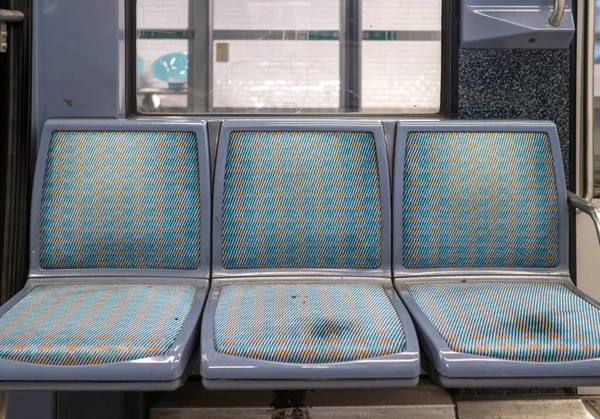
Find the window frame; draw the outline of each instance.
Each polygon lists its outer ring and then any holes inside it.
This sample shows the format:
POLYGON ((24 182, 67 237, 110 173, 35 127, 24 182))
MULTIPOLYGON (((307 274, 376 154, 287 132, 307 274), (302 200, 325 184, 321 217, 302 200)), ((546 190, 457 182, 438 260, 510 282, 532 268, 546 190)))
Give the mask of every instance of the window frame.
MULTIPOLYGON (((136 60, 137 56, 137 9, 135 0, 125 0, 125 106, 127 118, 142 117, 180 116, 210 119, 227 118, 263 118, 287 116, 318 118, 354 118, 358 116, 366 119, 404 117, 416 118, 427 117, 450 117, 457 112, 458 104, 458 6, 453 0, 442 0, 441 51, 440 110, 435 113, 413 113, 382 112, 364 113, 356 108, 356 103, 345 101, 346 107, 336 112, 329 110, 320 111, 292 112, 285 108, 269 110, 265 112, 210 112, 209 94, 202 94, 206 89, 198 90, 200 85, 212 86, 211 71, 203 73, 191 71, 188 83, 188 107, 204 109, 202 110, 183 113, 175 112, 144 112, 139 110, 137 100, 136 60), (190 94, 200 90, 200 94, 190 94), (199 105, 198 100, 204 102, 199 105)), ((200 54, 190 53, 190 69, 199 66, 199 57, 204 55, 212 57, 212 38, 207 20, 203 19, 195 20, 200 15, 212 16, 211 0, 190 0, 190 7, 188 29, 184 31, 189 34, 189 44, 188 51, 200 52, 200 54), (204 7, 203 13, 196 13, 198 7, 204 7)), ((361 69, 360 61, 356 61, 356 56, 360 57, 360 51, 347 57, 342 53, 346 48, 340 44, 340 86, 349 84, 346 74, 356 75, 361 69)), ((350 31, 340 27, 339 43, 356 41, 356 31, 350 31)), ((347 12, 348 8, 361 8, 361 0, 341 0, 341 13, 347 12)), ((355 23, 362 32, 360 19, 355 23)), ((340 87, 340 100, 344 94, 340 87)))

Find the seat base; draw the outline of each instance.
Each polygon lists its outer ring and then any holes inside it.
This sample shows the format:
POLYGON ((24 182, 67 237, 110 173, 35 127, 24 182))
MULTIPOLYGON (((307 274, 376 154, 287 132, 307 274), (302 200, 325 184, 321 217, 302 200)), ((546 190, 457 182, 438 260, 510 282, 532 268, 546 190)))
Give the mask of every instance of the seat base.
POLYGON ((419 381, 419 376, 411 378, 371 380, 330 380, 228 380, 210 379, 202 378, 202 383, 205 388, 212 390, 308 390, 323 389, 354 388, 358 389, 367 388, 381 388, 416 387, 419 381))
MULTIPOLYGON (((451 388, 464 387, 496 388, 535 387, 557 387, 589 386, 600 385, 600 357, 585 359, 567 360, 542 362, 526 360, 519 360, 488 356, 484 353, 475 354, 452 350, 409 292, 405 283, 399 287, 400 295, 415 322, 419 335, 419 341, 425 355, 422 364, 429 376, 442 386, 451 388)), ((522 284, 525 289, 546 287, 551 290, 559 289, 564 300, 569 299, 570 305, 560 305, 561 309, 574 319, 570 322, 563 322, 570 334, 563 339, 567 342, 576 334, 570 324, 577 324, 576 309, 570 309, 575 303, 584 308, 580 312, 596 314, 595 310, 600 310, 600 304, 595 301, 573 286, 567 278, 551 281, 547 279, 533 277, 522 281, 512 277, 509 282, 503 277, 501 282, 494 278, 465 280, 461 279, 438 281, 436 287, 443 288, 448 284, 490 284, 499 288, 508 284, 522 284)), ((502 306, 496 303, 497 307, 513 307, 512 313, 495 309, 496 316, 488 314, 487 320, 491 318, 501 325, 508 323, 512 314, 516 312, 522 316, 515 320, 524 319, 523 324, 547 324, 537 320, 538 313, 547 313, 543 318, 553 318, 554 307, 552 301, 562 301, 549 292, 550 297, 530 299, 550 307, 546 310, 529 311, 524 309, 519 312, 514 308, 518 299, 514 297, 502 306)), ((452 306, 462 316, 461 307, 468 303, 460 301, 452 306)), ((588 333, 594 327, 590 326, 579 333, 593 336, 598 332, 588 333)), ((600 319, 594 318, 592 325, 600 324, 600 319)), ((497 330, 494 324, 486 327, 490 330, 497 330)), ((463 331, 467 328, 463 325, 456 330, 463 331)), ((446 317, 460 318, 450 313, 446 317)), ((485 304, 489 299, 479 298, 485 304)), ((528 338, 522 333, 522 341, 528 338)), ((494 313, 494 310, 488 309, 487 313, 494 313)), ((514 292, 506 295, 521 295, 514 292)), ((485 312, 480 307, 479 312, 485 312)))
POLYGON ((514 388, 537 387, 566 387, 589 386, 596 386, 600 385, 600 377, 449 377, 439 374, 426 355, 421 358, 423 368, 434 382, 445 388, 514 388))
MULTIPOLYGON (((416 334, 408 313, 391 286, 380 281, 369 280, 328 283, 308 279, 289 284, 285 282, 265 281, 231 285, 213 284, 203 315, 201 347, 201 375, 207 388, 216 389, 300 389, 332 388, 399 387, 416 385, 421 372, 416 334), (310 362, 314 357, 303 362, 282 362, 287 358, 259 359, 217 352, 215 341, 216 330, 229 325, 245 339, 248 345, 238 345, 244 350, 253 345, 262 355, 262 348, 268 348, 271 353, 279 355, 281 351, 273 351, 274 344, 280 342, 271 335, 266 335, 267 339, 259 339, 260 333, 245 333, 249 330, 255 330, 254 324, 273 326, 258 331, 269 330, 288 331, 298 344, 306 344, 301 334, 315 342, 315 351, 307 351, 311 357, 317 353, 328 354, 327 345, 345 340, 347 346, 332 349, 341 349, 338 353, 353 353, 344 349, 352 348, 352 337, 348 334, 361 325, 365 342, 360 344, 376 341, 368 350, 390 348, 382 333, 373 333, 375 320, 384 317, 368 310, 374 306, 383 311, 392 327, 401 325, 406 339, 405 351, 387 355, 378 353, 364 359, 349 360, 333 358, 326 362, 310 362), (222 290, 225 286, 237 289, 235 297, 230 299, 237 304, 229 304, 226 316, 216 314, 222 290), (330 301, 314 290, 333 296, 342 303, 328 306, 322 309, 307 310, 311 305, 319 307, 322 301, 330 301), (370 289, 372 298, 365 301, 354 298, 347 290, 359 291, 365 288, 370 289), (263 310, 253 309, 251 318, 246 312, 244 323, 240 322, 241 307, 261 307, 263 310), (246 300, 253 295, 266 297, 257 299, 260 303, 250 303, 246 300), (239 293, 252 287, 260 288, 261 292, 239 293), (286 305, 293 308, 286 313, 281 313, 286 305), (261 321, 249 321, 257 316, 261 321), (272 325, 275 316, 279 323, 272 325), (272 306, 278 310, 263 309, 272 306), (353 309, 342 310, 350 305, 353 309), (283 322, 283 327, 276 328, 283 322)), ((293 355, 304 352, 295 350, 300 345, 292 344, 293 355)), ((221 341, 227 344, 226 336, 223 332, 221 341)), ((299 360, 290 356, 291 361, 299 360)))
MULTIPOLYGON (((191 371, 189 360, 194 357, 194 347, 199 335, 199 321, 206 292, 206 284, 202 282, 190 281, 189 285, 194 285, 196 289, 184 317, 178 312, 169 312, 163 315, 169 320, 175 316, 181 318, 183 322, 167 352, 158 356, 115 362, 106 362, 102 364, 64 365, 56 365, 0 359, 0 390, 45 390, 56 391, 60 390, 95 391, 170 391, 182 386, 191 371)), ((115 279, 100 277, 86 283, 78 278, 56 278, 58 285, 48 284, 48 286, 65 288, 66 299, 71 298, 87 310, 84 314, 72 309, 67 321, 54 312, 58 310, 53 306, 47 308, 45 315, 52 314, 64 332, 58 343, 66 347, 64 335, 69 336, 70 331, 67 326, 71 325, 74 330, 77 325, 83 336, 93 336, 87 340, 76 335, 84 345, 104 328, 105 323, 95 319, 91 323, 95 328, 88 327, 85 316, 92 317, 99 311, 98 304, 84 304, 87 300, 83 298, 75 300, 84 286, 79 283, 85 283, 87 293, 80 294, 96 296, 115 286, 115 279)), ((17 310, 23 310, 32 289, 45 284, 28 283, 25 288, 0 308, 0 318, 6 322, 7 314, 17 310)), ((157 311, 161 306, 153 300, 138 298, 135 303, 142 310, 142 306, 154 309, 148 314, 142 312, 145 317, 139 317, 135 324, 141 332, 152 324, 151 319, 156 323, 157 311)), ((118 286, 126 291, 131 287, 136 290, 147 287, 151 289, 156 288, 154 283, 124 279, 118 286)), ((37 323, 32 322, 25 324, 30 328, 12 326, 16 334, 32 329, 32 337, 49 333, 50 327, 34 327, 37 323)), ((110 343, 114 346, 122 345, 121 341, 127 342, 128 336, 122 330, 132 330, 117 325, 113 328, 125 337, 121 340, 113 339, 118 343, 110 343)), ((135 317, 130 313, 130 317, 122 321, 126 325, 132 322, 129 318, 135 317)), ((25 322, 23 316, 12 315, 20 322, 25 322)), ((162 286, 167 295, 170 291, 170 286, 162 286)), ((102 304, 107 305, 111 300, 107 299, 102 304)), ((182 285, 173 284, 174 288, 182 285)), ((180 283, 187 287, 188 283, 180 283)), ((167 329, 174 335, 173 330, 167 329)))
POLYGON ((52 391, 173 391, 181 387, 187 381, 187 375, 174 380, 168 381, 70 381, 0 381, 0 390, 14 391, 25 390, 52 391))
POLYGON ((193 374, 195 366, 197 366, 199 361, 199 352, 194 350, 186 367, 183 375, 173 380, 157 381, 102 381, 98 380, 78 381, 58 381, 54 380, 40 381, 0 381, 0 390, 12 391, 27 390, 50 391, 172 391, 176 390, 184 385, 189 377, 193 374))
POLYGON ((590 386, 596 386, 600 385, 600 377, 568 377, 518 378, 452 378, 439 375, 431 378, 441 386, 447 388, 515 388, 538 387, 567 387, 590 386))

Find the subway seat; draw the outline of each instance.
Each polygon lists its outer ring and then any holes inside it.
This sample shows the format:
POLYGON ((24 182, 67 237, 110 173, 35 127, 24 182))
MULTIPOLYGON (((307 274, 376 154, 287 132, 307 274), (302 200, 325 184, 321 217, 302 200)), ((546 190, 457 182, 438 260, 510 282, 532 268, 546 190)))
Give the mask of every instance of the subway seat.
POLYGON ((226 285, 222 288, 215 317, 215 349, 218 353, 268 361, 299 364, 325 364, 335 362, 345 362, 390 355, 403 352, 406 346, 402 325, 384 289, 379 284, 326 284, 295 283, 291 284, 268 284, 226 285))
POLYGON ((0 359, 37 364, 67 366, 105 364, 128 361, 163 355, 170 349, 188 315, 197 291, 194 285, 103 284, 46 284, 33 287, 26 297, 0 318, 0 359))
POLYGON ((203 124, 156 124, 133 121, 57 120, 45 123, 36 171, 32 207, 32 259, 29 279, 24 289, 0 309, 0 387, 11 389, 42 389, 171 390, 185 382, 185 371, 198 335, 199 319, 208 283, 210 199, 207 144, 203 124))
POLYGON ((557 132, 554 124, 542 122, 445 121, 433 123, 399 123, 395 154, 394 229, 395 260, 394 269, 395 284, 415 323, 427 358, 423 366, 444 387, 499 387, 596 385, 600 383, 600 311, 598 303, 577 289, 570 280, 568 266, 568 223, 567 196, 557 132))
POLYGON ((205 387, 216 389, 297 389, 416 385, 420 371, 418 344, 410 318, 393 289, 391 279, 391 210, 389 196, 389 179, 383 132, 380 123, 298 122, 274 121, 226 121, 221 128, 215 178, 213 245, 213 279, 203 319, 201 346, 201 373, 205 387))
POLYGON ((562 284, 554 282, 514 282, 504 281, 500 283, 480 282, 458 283, 421 283, 408 285, 409 292, 423 312, 452 350, 478 356, 518 361, 541 362, 561 362, 600 358, 600 310, 577 295, 562 284))

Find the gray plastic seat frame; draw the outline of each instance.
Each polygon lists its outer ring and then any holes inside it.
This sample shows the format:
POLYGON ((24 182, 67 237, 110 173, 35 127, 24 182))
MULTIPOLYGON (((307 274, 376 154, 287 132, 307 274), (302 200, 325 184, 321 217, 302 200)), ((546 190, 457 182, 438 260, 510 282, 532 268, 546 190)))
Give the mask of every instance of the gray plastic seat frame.
POLYGON ((565 362, 538 362, 516 361, 472 355, 451 350, 409 293, 407 284, 419 282, 440 281, 551 281, 561 283, 580 297, 600 309, 600 304, 575 287, 570 278, 568 267, 568 219, 567 194, 559 141, 556 126, 552 122, 522 121, 442 121, 438 122, 407 122, 398 124, 395 151, 394 189, 394 280, 396 288, 415 322, 421 345, 427 356, 423 363, 428 374, 444 387, 526 387, 531 386, 546 387, 592 385, 600 385, 600 359, 565 362), (407 134, 414 131, 442 132, 453 131, 486 132, 545 132, 549 135, 554 163, 559 211, 559 262, 556 268, 521 269, 517 268, 490 269, 476 268, 452 269, 408 269, 403 266, 402 216, 404 157, 407 134))
POLYGON ((0 389, 15 390, 104 390, 135 391, 174 390, 185 382, 188 363, 193 354, 199 332, 199 322, 208 286, 210 270, 210 170, 207 137, 204 121, 182 121, 170 122, 146 120, 49 120, 44 125, 35 172, 32 198, 30 240, 30 270, 27 282, 23 289, 0 308, 0 317, 25 297, 34 286, 44 284, 92 283, 97 284, 191 284, 197 286, 197 292, 188 316, 171 348, 164 355, 128 361, 96 365, 74 366, 59 366, 0 360, 0 389), (203 205, 201 215, 201 252, 200 269, 191 271, 127 269, 63 269, 43 270, 39 264, 39 232, 42 192, 48 148, 51 135, 55 130, 110 131, 182 131, 195 133, 197 140, 201 197, 203 205))
POLYGON ((220 133, 215 173, 213 240, 213 278, 202 321, 201 342, 201 372, 203 385, 210 389, 300 389, 390 387, 416 386, 421 371, 417 336, 409 315, 395 291, 391 279, 391 213, 389 179, 385 139, 382 126, 379 122, 368 121, 286 120, 238 120, 223 122, 220 133), (228 270, 222 266, 221 219, 225 168, 230 133, 241 130, 262 131, 347 131, 372 132, 375 138, 380 180, 380 189, 382 209, 382 263, 380 269, 368 270, 346 269, 250 269, 228 270), (214 341, 214 320, 221 287, 226 284, 284 283, 290 281, 324 283, 328 282, 345 283, 369 282, 382 284, 400 319, 406 339, 406 349, 403 353, 357 361, 323 364, 290 364, 258 360, 216 353, 214 341))

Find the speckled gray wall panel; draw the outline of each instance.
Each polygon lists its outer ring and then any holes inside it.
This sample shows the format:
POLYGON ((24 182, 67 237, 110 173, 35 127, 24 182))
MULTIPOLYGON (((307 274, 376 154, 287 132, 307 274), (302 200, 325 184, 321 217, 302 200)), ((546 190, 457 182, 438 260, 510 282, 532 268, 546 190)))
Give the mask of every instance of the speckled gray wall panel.
POLYGON ((568 185, 569 177, 570 109, 570 68, 571 50, 476 50, 459 50, 459 70, 458 85, 459 89, 458 108, 455 118, 466 119, 528 119, 553 121, 557 126, 560 138, 564 165, 568 185))

